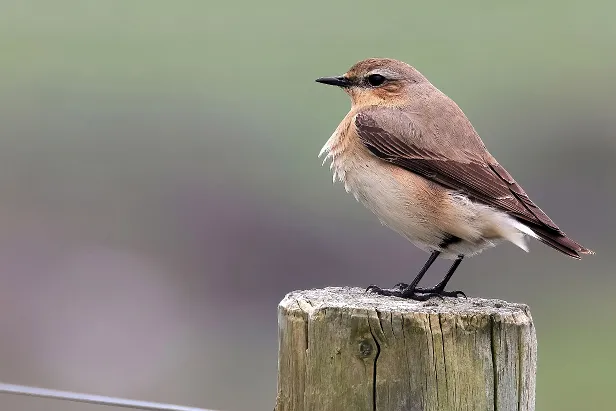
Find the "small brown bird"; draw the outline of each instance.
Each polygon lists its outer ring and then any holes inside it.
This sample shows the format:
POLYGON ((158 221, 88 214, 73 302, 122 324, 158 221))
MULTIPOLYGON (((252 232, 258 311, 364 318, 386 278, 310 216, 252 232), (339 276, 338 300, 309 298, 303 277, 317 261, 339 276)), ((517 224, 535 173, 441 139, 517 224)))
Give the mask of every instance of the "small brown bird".
POLYGON ((472 125, 458 105, 434 86, 418 70, 403 62, 391 59, 372 58, 358 62, 342 76, 318 78, 317 82, 340 87, 351 97, 352 107, 322 149, 320 155, 326 154, 325 160, 330 159, 335 178, 344 183, 346 191, 351 193, 378 217, 382 223, 405 237, 419 248, 432 254, 411 284, 399 283, 392 289, 385 289, 372 285, 367 289, 373 292, 424 301, 432 296, 454 296, 465 295, 460 291, 445 291, 445 287, 464 257, 474 255, 506 239, 527 252, 526 234, 571 257, 580 259, 582 254, 595 254, 569 238, 528 196, 522 188, 488 151, 472 125), (418 283, 438 256, 455 260, 443 280, 433 288, 419 288, 418 283))

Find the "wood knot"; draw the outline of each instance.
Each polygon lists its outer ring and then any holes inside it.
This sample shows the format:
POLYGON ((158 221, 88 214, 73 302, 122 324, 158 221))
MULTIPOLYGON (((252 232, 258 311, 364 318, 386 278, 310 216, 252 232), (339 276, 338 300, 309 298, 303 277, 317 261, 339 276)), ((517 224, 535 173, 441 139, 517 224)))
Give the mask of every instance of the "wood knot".
POLYGON ((359 351, 360 357, 365 358, 370 357, 373 351, 373 346, 371 342, 367 340, 362 340, 359 345, 359 351))

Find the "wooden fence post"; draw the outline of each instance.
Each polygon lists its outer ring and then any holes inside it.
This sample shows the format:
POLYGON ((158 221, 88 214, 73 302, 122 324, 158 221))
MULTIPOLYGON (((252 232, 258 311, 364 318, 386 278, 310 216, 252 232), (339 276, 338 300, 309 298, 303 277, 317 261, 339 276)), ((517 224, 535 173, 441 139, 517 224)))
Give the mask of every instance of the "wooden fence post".
POLYGON ((279 341, 278 374, 278 392, 275 411, 502 411, 534 411, 535 402, 536 338, 531 315, 527 306, 498 300, 450 298, 417 302, 365 293, 362 288, 329 288, 291 292, 285 297, 278 307, 279 341))

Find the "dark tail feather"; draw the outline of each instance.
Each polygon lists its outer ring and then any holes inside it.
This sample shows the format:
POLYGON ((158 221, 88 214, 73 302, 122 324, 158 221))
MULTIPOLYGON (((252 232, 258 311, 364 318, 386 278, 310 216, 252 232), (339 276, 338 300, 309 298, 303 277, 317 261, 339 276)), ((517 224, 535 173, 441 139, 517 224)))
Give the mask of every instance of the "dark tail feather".
POLYGON ((549 246, 575 259, 581 259, 581 254, 595 254, 595 252, 586 248, 572 240, 562 233, 555 232, 550 230, 534 226, 532 226, 532 230, 538 235, 540 241, 549 246))

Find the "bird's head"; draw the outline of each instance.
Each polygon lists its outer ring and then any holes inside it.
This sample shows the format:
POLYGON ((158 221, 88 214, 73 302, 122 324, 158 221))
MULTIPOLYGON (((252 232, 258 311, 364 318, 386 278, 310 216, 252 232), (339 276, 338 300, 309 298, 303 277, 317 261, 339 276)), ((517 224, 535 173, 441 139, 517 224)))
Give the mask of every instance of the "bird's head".
POLYGON ((317 82, 340 87, 350 95, 353 106, 382 105, 400 105, 410 97, 417 86, 429 82, 419 71, 406 63, 397 60, 384 58, 370 58, 359 62, 354 65, 343 75, 334 77, 323 77, 316 80, 317 82))

